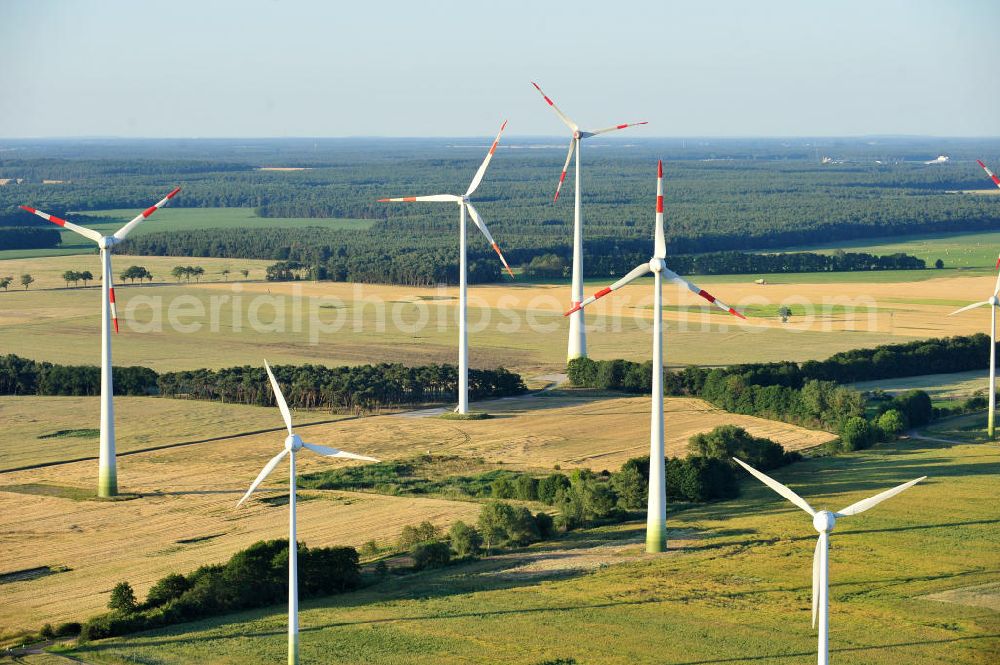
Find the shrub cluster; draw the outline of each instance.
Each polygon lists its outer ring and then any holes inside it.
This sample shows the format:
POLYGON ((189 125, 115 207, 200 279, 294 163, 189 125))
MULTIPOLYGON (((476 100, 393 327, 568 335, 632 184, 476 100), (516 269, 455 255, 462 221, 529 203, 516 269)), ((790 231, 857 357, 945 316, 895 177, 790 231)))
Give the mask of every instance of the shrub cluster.
MULTIPOLYGON (((112 591, 108 613, 93 617, 81 625, 80 636, 83 641, 115 636, 240 610, 276 604, 288 596, 288 540, 259 541, 237 553, 225 564, 204 566, 187 575, 171 574, 161 579, 150 590, 144 603, 138 603, 128 582, 120 582, 112 591)), ((341 593, 357 588, 361 582, 357 551, 349 547, 311 548, 298 544, 299 596, 305 598, 341 593)))

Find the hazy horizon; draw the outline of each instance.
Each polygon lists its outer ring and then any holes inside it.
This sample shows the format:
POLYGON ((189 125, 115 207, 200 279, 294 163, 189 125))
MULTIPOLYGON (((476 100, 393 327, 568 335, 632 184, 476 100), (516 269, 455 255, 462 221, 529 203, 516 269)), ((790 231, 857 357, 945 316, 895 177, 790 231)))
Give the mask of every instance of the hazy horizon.
POLYGON ((624 11, 586 0, 569 7, 522 1, 486 6, 447 0, 430 5, 390 2, 346 5, 314 1, 174 2, 168 7, 124 0, 9 0, 0 4, 0 136, 15 138, 61 137, 186 138, 453 137, 491 136, 505 117, 513 135, 565 137, 568 132, 529 83, 536 80, 563 111, 587 130, 646 119, 651 124, 622 132, 622 137, 739 138, 911 136, 970 137, 996 136, 1000 86, 990 51, 1000 19, 1000 3, 989 0, 805 3, 794 0, 636 3, 624 11))

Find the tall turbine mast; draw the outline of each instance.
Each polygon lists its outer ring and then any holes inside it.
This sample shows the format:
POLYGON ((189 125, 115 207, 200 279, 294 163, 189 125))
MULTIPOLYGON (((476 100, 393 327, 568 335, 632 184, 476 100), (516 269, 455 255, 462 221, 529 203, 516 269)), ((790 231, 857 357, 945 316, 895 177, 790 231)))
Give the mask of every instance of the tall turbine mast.
POLYGON ((835 513, 826 510, 816 511, 803 499, 789 488, 738 459, 733 459, 748 472, 777 493, 810 515, 814 527, 819 535, 814 553, 812 581, 812 624, 815 629, 819 620, 817 665, 829 665, 829 558, 829 537, 836 524, 838 518, 857 515, 898 494, 926 478, 924 476, 908 482, 864 500, 859 501, 835 513))
MULTIPOLYGON (((581 177, 580 142, 586 138, 619 130, 638 125, 648 124, 647 121, 620 124, 593 131, 582 131, 578 125, 561 111, 533 80, 532 85, 537 89, 545 101, 572 133, 566 158, 552 202, 557 202, 571 160, 575 157, 574 218, 573 256, 571 302, 574 307, 583 300, 583 240, 581 202, 581 177)), ((584 313, 582 309, 575 309, 570 319, 570 328, 567 351, 567 360, 587 356, 584 313)))
POLYGON ((467 261, 466 212, 471 217, 473 222, 482 233, 498 256, 508 274, 513 278, 513 274, 497 243, 493 238, 479 213, 471 203, 470 198, 482 181, 507 123, 505 119, 484 160, 476 173, 464 195, 443 194, 424 196, 416 196, 378 199, 379 202, 456 202, 460 210, 459 233, 460 262, 459 335, 459 349, 458 404, 455 412, 463 415, 468 413, 468 344, 467 321, 467 261))
MULTIPOLYGON (((996 335, 997 331, 996 318, 997 309, 1000 305, 1000 272, 999 271, 997 278, 992 296, 988 299, 965 306, 949 314, 950 316, 986 305, 990 306, 991 313, 990 326, 989 382, 988 409, 988 420, 987 427, 989 440, 995 439, 996 386, 996 348, 997 342, 996 335)), ((994 268, 1000 271, 1000 256, 994 268)))
POLYGON ((177 186, 164 198, 138 215, 112 235, 106 237, 94 230, 82 227, 24 204, 20 208, 95 242, 100 250, 102 284, 101 371, 100 425, 98 497, 111 497, 118 494, 115 442, 113 399, 112 354, 110 328, 113 323, 115 333, 119 332, 114 289, 111 256, 112 247, 122 241, 139 224, 165 205, 181 190, 177 186))
POLYGON ((707 292, 682 278, 667 268, 665 263, 666 251, 664 228, 663 170, 661 160, 658 164, 654 246, 654 254, 650 261, 635 268, 620 280, 578 303, 564 315, 570 315, 651 271, 654 276, 652 387, 650 433, 650 460, 646 542, 646 551, 652 553, 666 551, 666 510, 665 455, 663 378, 662 285, 663 277, 682 285, 727 312, 740 318, 745 318, 741 313, 723 303, 707 292))
POLYGON ((279 385, 266 360, 265 367, 275 398, 288 432, 282 451, 267 463, 236 506, 237 509, 248 499, 253 492, 278 465, 287 454, 289 458, 290 477, 289 482, 289 542, 288 571, 289 575, 288 594, 288 665, 297 665, 299 648, 297 557, 296 512, 296 453, 305 449, 326 457, 378 462, 377 459, 319 445, 306 443, 293 431, 291 415, 279 385))

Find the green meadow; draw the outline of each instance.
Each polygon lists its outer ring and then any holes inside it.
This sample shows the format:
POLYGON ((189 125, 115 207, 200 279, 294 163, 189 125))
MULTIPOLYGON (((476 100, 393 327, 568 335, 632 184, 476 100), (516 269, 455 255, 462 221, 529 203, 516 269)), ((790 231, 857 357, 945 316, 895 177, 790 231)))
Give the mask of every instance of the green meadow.
MULTIPOLYGON (((655 556, 642 553, 643 524, 635 523, 567 534, 563 539, 477 561, 404 577, 393 576, 360 592, 303 603, 301 614, 301 663, 352 664, 510 663, 532 665, 555 662, 676 665, 809 663, 815 659, 816 633, 810 626, 811 562, 816 534, 807 515, 748 477, 739 499, 669 513, 671 552, 655 556)), ((839 457, 815 457, 774 473, 817 508, 837 509, 923 474, 929 479, 862 515, 840 520, 831 539, 831 659, 838 664, 983 665, 1000 658, 1000 578, 996 548, 1000 532, 993 496, 1000 467, 1000 449, 994 445, 958 445, 909 440, 839 457)), ((76 647, 67 654, 91 664, 274 663, 285 658, 285 608, 264 609, 76 647)))
POLYGON ((811 251, 827 254, 840 250, 847 252, 866 252, 879 255, 902 252, 925 260, 930 268, 938 258, 943 260, 946 268, 978 268, 993 267, 1000 252, 1000 231, 980 233, 947 233, 912 235, 902 237, 841 241, 798 247, 786 251, 811 251))
MULTIPOLYGON (((250 229, 263 228, 291 228, 309 226, 362 231, 369 229, 375 220, 331 218, 258 218, 253 208, 174 208, 168 207, 158 211, 144 223, 134 230, 130 237, 154 232, 236 228, 250 229)), ((108 209, 64 214, 63 211, 46 210, 52 214, 62 216, 79 225, 94 229, 109 235, 140 213, 142 209, 108 209)), ((94 244, 70 231, 61 231, 62 244, 58 248, 31 250, 0 250, 0 259, 27 258, 45 256, 59 256, 94 252, 94 244)), ((44 220, 38 219, 38 223, 48 226, 44 220)))

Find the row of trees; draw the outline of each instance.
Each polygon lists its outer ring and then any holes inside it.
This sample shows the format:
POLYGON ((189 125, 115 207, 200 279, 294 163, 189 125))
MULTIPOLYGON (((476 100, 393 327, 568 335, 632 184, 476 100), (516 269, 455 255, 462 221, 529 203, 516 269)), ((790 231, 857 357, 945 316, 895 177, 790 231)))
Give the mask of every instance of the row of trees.
MULTIPOLYGON (((100 368, 96 366, 78 366, 62 365, 22 358, 13 354, 0 356, 0 395, 88 396, 100 395, 100 368)), ((115 395, 157 395, 157 373, 149 368, 138 366, 116 367, 112 368, 115 395)))
MULTIPOLYGON (((272 368, 290 405, 296 408, 369 409, 393 405, 446 401, 457 399, 458 372, 454 365, 434 365, 407 367, 400 364, 378 364, 329 368, 321 365, 280 365, 272 368)), ((264 368, 247 366, 215 370, 207 369, 161 373, 142 366, 116 367, 112 369, 116 395, 157 395, 269 406, 274 404, 264 368)), ((10 354, 0 357, 0 395, 98 395, 100 391, 100 369, 96 366, 69 366, 31 360, 10 354)), ((522 394, 526 389, 520 376, 503 368, 491 370, 469 370, 469 390, 474 399, 522 394)))
MULTIPOLYGON (((110 612, 90 619, 83 624, 80 635, 81 641, 100 639, 248 609, 276 604, 288 596, 288 539, 258 542, 235 554, 224 564, 202 566, 188 575, 174 573, 161 578, 149 591, 145 602, 138 602, 131 586, 122 581, 113 588, 108 605, 110 612)), ((357 588, 361 582, 358 553, 350 547, 310 548, 298 542, 299 594, 302 599, 346 592, 357 588)))
POLYGON ((87 282, 94 280, 93 274, 89 271, 83 271, 67 270, 61 275, 68 288, 71 282, 76 286, 80 281, 84 281, 84 286, 87 286, 87 282))

